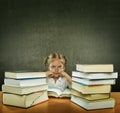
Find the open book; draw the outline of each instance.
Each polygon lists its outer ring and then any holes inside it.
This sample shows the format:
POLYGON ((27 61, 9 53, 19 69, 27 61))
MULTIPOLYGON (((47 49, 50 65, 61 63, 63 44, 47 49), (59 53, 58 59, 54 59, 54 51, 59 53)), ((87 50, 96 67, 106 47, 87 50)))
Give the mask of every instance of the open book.
POLYGON ((68 88, 63 91, 63 92, 59 89, 52 88, 48 88, 48 96, 57 97, 70 97, 71 95, 71 90, 69 89, 68 88))

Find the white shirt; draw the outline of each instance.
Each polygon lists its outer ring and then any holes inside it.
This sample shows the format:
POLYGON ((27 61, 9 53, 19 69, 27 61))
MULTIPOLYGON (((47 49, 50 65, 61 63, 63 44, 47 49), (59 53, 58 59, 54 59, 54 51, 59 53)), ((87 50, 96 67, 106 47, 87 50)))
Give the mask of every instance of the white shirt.
POLYGON ((71 87, 69 83, 65 77, 59 77, 57 81, 55 82, 56 81, 52 78, 49 77, 47 78, 48 88, 56 88, 62 90, 60 91, 64 91, 66 88, 70 88, 71 87))

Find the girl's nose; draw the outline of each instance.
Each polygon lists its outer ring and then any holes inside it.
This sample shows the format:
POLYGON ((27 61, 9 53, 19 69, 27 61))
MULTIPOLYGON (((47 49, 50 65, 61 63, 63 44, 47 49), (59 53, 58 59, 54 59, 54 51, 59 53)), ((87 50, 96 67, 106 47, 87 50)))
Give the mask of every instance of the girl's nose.
POLYGON ((60 71, 59 70, 56 66, 55 71, 56 72, 60 71))

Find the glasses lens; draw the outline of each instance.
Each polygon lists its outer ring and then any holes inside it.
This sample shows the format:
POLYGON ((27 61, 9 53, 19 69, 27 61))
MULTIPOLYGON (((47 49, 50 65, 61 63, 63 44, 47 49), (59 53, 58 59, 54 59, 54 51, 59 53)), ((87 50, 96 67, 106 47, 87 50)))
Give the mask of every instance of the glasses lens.
POLYGON ((65 69, 61 66, 57 66, 59 67, 54 66, 50 66, 50 69, 53 70, 60 70, 65 69))

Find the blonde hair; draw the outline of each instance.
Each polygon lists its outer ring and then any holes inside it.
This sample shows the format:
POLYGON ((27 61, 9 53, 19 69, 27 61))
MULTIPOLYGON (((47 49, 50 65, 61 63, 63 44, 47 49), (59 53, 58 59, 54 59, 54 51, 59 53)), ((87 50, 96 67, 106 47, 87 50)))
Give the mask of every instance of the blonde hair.
POLYGON ((67 60, 65 56, 59 53, 52 53, 47 57, 46 57, 44 62, 45 66, 45 67, 49 66, 50 63, 54 60, 59 59, 64 65, 65 66, 66 66, 67 60))

